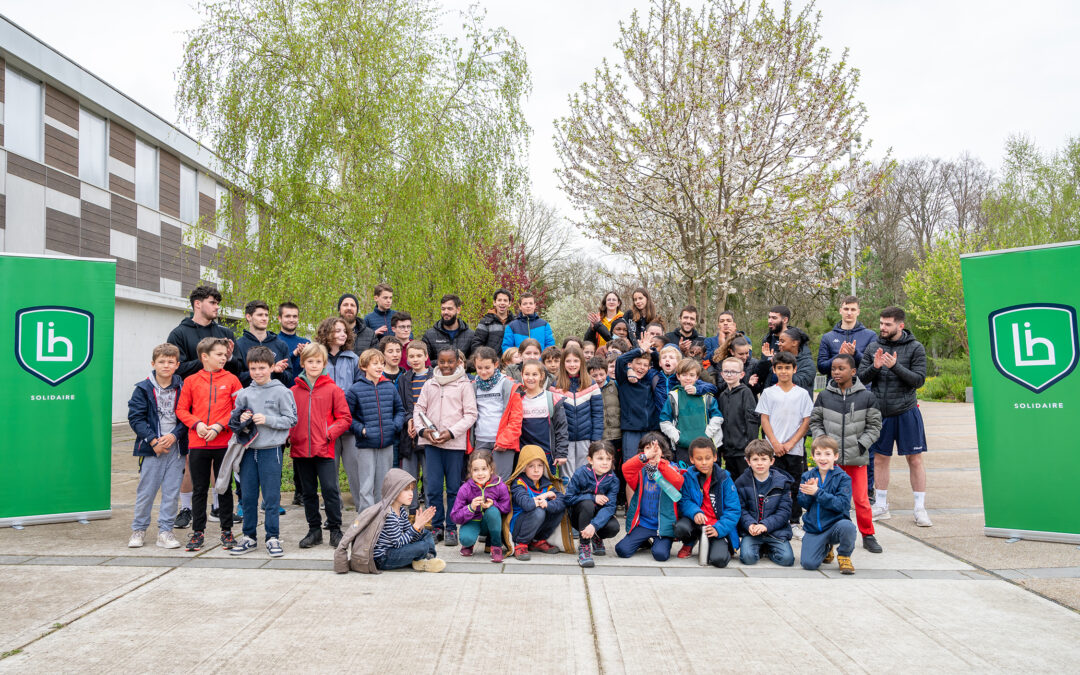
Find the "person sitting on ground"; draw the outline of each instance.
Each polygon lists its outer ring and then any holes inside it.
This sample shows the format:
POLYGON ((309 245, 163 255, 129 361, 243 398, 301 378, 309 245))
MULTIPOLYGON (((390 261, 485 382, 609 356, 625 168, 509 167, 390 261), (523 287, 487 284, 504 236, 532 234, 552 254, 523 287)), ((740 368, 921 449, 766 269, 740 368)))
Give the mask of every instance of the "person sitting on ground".
POLYGON ((580 533, 578 556, 579 565, 584 568, 594 567, 593 557, 607 554, 603 539, 615 537, 619 530, 619 523, 615 517, 620 481, 613 471, 615 456, 614 446, 608 441, 599 440, 592 443, 588 449, 587 465, 580 467, 574 474, 567 489, 566 499, 571 509, 571 521, 580 533))
MULTIPOLYGON (((504 519, 504 535, 504 539, 514 542, 514 557, 521 561, 529 560, 531 551, 553 554, 559 552, 558 548, 551 545, 548 540, 565 518, 566 504, 562 482, 552 475, 549 464, 542 448, 535 445, 526 445, 519 451, 517 466, 510 482, 513 507, 508 519, 504 519)), ((563 537, 565 550, 569 550, 568 534, 564 530, 563 537)))
POLYGON ((650 431, 641 438, 638 448, 639 454, 625 460, 622 469, 628 485, 634 492, 627 509, 626 526, 627 533, 615 546, 617 557, 628 558, 646 545, 650 545, 654 561, 663 562, 669 559, 674 536, 674 527, 677 520, 677 504, 683 497, 682 490, 685 475, 671 462, 672 454, 667 439, 659 431, 650 431))
POLYGON ((451 518, 460 528, 459 533, 462 556, 472 556, 474 546, 481 535, 486 535, 491 549, 491 562, 498 563, 503 562, 502 517, 511 511, 511 498, 507 485, 495 471, 495 462, 489 450, 478 450, 469 455, 468 465, 469 479, 464 482, 457 493, 451 512, 451 518))
POLYGON ((734 484, 728 472, 719 466, 714 442, 706 437, 697 437, 689 445, 691 465, 686 471, 682 498, 679 503, 679 516, 674 529, 675 537, 683 543, 677 557, 686 558, 691 557, 693 547, 701 538, 703 529, 708 543, 707 560, 709 565, 720 568, 726 567, 738 545, 737 523, 741 514, 741 508, 734 484))
POLYGON ((775 459, 773 447, 767 440, 755 439, 748 443, 745 450, 745 457, 749 468, 734 481, 741 505, 739 530, 742 534, 740 549, 740 561, 745 565, 755 565, 763 554, 779 566, 793 566, 794 556, 790 542, 792 532, 789 520, 792 507, 791 487, 795 480, 785 472, 773 466, 775 459))
POLYGON ((804 569, 815 570, 823 563, 831 563, 835 554, 832 547, 836 546, 836 559, 841 573, 847 575, 854 574, 854 567, 851 560, 857 529, 850 519, 849 512, 852 497, 851 480, 845 472, 836 468, 835 463, 838 457, 839 445, 833 438, 824 435, 814 439, 811 447, 816 467, 805 472, 801 477, 798 500, 805 512, 803 519, 804 536, 802 542, 800 562, 804 569))

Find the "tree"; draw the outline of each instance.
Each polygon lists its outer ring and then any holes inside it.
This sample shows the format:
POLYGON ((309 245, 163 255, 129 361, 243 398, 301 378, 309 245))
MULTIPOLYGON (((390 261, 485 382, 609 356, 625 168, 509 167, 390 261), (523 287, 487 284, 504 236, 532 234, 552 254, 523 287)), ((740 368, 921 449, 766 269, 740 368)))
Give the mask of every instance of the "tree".
POLYGON ((919 263, 917 267, 908 271, 904 279, 904 290, 907 295, 907 310, 910 315, 911 327, 925 343, 930 344, 934 353, 941 352, 951 355, 958 351, 967 352, 968 347, 960 262, 960 254, 976 250, 968 244, 962 244, 956 234, 950 233, 943 236, 919 263))
POLYGON ((435 298, 448 291, 460 294, 473 314, 487 305, 491 277, 476 242, 492 239, 505 222, 509 205, 520 198, 525 177, 522 159, 527 129, 519 103, 530 84, 522 48, 505 31, 485 29, 482 14, 467 14, 460 41, 438 34, 439 10, 432 0, 304 0, 212 0, 201 5, 203 24, 188 34, 177 100, 186 118, 230 168, 246 206, 236 209, 239 216, 255 202, 264 203, 267 213, 252 237, 235 227, 223 268, 225 295, 235 298, 294 299, 311 315, 330 312, 340 291, 366 289, 383 280, 395 286, 395 301, 427 319, 436 314, 435 298))
POLYGON ((964 153, 955 161, 946 162, 942 167, 945 179, 945 189, 949 197, 952 214, 952 226, 962 244, 971 235, 979 236, 985 231, 987 223, 986 212, 983 207, 983 203, 993 185, 993 175, 981 160, 964 153))
MULTIPOLYGON (((579 227, 646 271, 668 270, 681 282, 683 298, 724 309, 730 292, 741 290, 750 274, 777 274, 795 261, 816 258, 856 223, 838 224, 828 214, 839 207, 854 213, 881 179, 852 188, 857 168, 844 157, 866 119, 865 107, 854 98, 859 73, 821 47, 818 20, 811 5, 796 13, 789 1, 778 14, 767 3, 738 5, 731 0, 708 0, 697 14, 674 0, 653 0, 647 18, 634 11, 617 41, 622 60, 612 66, 605 59, 592 80, 569 99, 569 113, 557 121, 555 145, 563 166, 558 172, 563 190, 585 215, 579 227)), ((836 282, 816 274, 799 284, 836 282)))
POLYGON ((1080 239, 1080 139, 1070 139, 1062 150, 1052 153, 1042 152, 1031 140, 1021 137, 1011 137, 1006 144, 1006 154, 1003 164, 1003 178, 990 192, 985 204, 987 226, 995 240, 1010 246, 1026 246, 1080 239))
POLYGON ((571 251, 570 242, 572 231, 561 218, 553 205, 530 197, 521 201, 511 213, 510 229, 514 234, 514 239, 522 249, 529 275, 534 282, 549 288, 557 287, 559 275, 565 262, 569 259, 571 251))
POLYGON ((922 158, 901 163, 897 173, 896 184, 893 189, 897 192, 903 215, 903 223, 909 230, 915 241, 918 257, 921 261, 933 245, 934 237, 948 217, 949 195, 946 186, 946 178, 940 159, 922 158))

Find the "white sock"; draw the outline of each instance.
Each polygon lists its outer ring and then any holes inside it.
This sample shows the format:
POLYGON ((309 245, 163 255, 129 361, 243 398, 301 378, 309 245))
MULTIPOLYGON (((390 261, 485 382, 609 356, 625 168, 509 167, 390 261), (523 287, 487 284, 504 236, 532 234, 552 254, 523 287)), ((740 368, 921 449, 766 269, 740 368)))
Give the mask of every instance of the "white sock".
POLYGON ((181 507, 187 509, 191 509, 192 496, 192 492, 180 492, 180 499, 181 507))
POLYGON ((212 492, 212 504, 215 509, 219 507, 219 496, 215 489, 212 492))
POLYGON ((887 506, 887 491, 883 489, 875 489, 875 507, 886 508, 887 506))
POLYGON ((914 500, 914 509, 917 510, 921 509, 925 509, 925 492, 913 492, 914 500))

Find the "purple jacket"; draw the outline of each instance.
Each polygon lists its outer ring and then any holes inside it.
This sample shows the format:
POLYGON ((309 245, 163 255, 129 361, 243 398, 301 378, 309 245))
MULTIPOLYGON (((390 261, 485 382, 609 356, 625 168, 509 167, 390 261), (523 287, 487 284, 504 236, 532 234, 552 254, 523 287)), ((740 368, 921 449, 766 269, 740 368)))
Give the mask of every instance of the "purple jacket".
POLYGON ((503 514, 509 513, 511 508, 510 492, 500 476, 494 475, 485 486, 481 487, 471 478, 465 481, 459 489, 450 515, 454 523, 461 525, 471 521, 478 520, 482 517, 482 512, 475 512, 471 510, 470 506, 473 499, 480 496, 493 501, 493 507, 503 514))

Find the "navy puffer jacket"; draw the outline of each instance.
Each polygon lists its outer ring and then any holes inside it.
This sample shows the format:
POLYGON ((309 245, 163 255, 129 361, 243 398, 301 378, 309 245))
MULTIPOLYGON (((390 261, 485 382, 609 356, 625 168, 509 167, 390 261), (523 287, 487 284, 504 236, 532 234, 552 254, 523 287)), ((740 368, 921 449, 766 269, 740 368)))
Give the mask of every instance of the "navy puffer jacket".
POLYGON ((378 449, 392 446, 405 421, 404 407, 395 384, 383 376, 376 384, 366 377, 362 377, 350 387, 346 394, 346 400, 352 416, 351 432, 355 435, 356 447, 378 449))

